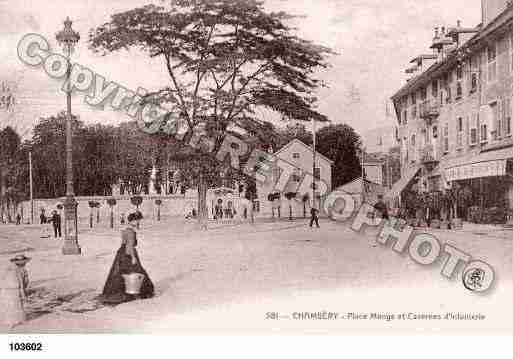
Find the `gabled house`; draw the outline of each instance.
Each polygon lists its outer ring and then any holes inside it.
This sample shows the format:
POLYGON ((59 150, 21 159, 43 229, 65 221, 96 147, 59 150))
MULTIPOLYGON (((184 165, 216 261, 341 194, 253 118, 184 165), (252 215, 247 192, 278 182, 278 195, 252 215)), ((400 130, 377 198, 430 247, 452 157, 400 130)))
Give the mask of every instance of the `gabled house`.
MULTIPOLYGON (((268 199, 269 194, 276 193, 274 186, 281 174, 277 168, 272 175, 265 183, 257 183, 257 191, 261 212, 271 212, 273 204, 276 210, 280 206, 286 207, 284 210, 288 211, 288 206, 285 194, 289 192, 296 193, 304 180, 305 174, 314 174, 316 181, 322 181, 326 184, 328 192, 331 191, 332 181, 332 171, 333 161, 318 152, 315 153, 315 170, 313 164, 313 159, 314 155, 312 147, 307 145, 298 139, 294 139, 272 155, 293 165, 296 169, 289 179, 284 191, 282 191, 281 199, 272 203, 268 199)), ((301 216, 303 211, 303 205, 301 202, 300 194, 298 194, 298 201, 294 201, 294 215, 298 215, 297 211, 301 208, 301 216)), ((313 190, 309 182, 308 191, 309 199, 312 199, 313 190)))

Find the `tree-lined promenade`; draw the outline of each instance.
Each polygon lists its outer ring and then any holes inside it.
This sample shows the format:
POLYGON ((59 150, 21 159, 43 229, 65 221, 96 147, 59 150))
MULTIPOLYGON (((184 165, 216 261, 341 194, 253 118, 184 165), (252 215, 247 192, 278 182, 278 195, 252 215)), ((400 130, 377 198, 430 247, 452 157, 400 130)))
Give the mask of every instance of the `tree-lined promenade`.
MULTIPOLYGON (((177 144, 158 136, 148 135, 139 130, 135 122, 128 122, 113 126, 97 124, 87 125, 75 118, 73 122, 75 137, 73 146, 75 191, 78 196, 112 196, 112 186, 122 182, 124 195, 136 195, 146 193, 150 182, 151 170, 154 165, 157 170, 155 185, 159 194, 165 194, 164 184, 166 173, 180 170, 179 183, 193 189, 196 184, 195 179, 187 169, 190 163, 177 144)), ((33 137, 23 142, 12 128, 8 127, 0 131, 3 148, 2 186, 4 195, 1 197, 6 221, 14 222, 17 204, 29 198, 29 169, 28 154, 32 151, 34 186, 34 198, 59 198, 65 195, 65 117, 63 113, 59 115, 41 119, 34 129, 33 137)), ((347 125, 333 125, 321 129, 317 134, 319 145, 317 150, 326 156, 335 160, 333 182, 336 187, 359 175, 360 169, 356 152, 360 142, 358 135, 347 125)), ((259 142, 263 147, 268 146, 278 149, 297 137, 309 145, 313 137, 301 126, 290 126, 280 129, 267 122, 266 127, 272 132, 273 136, 260 135, 259 142)), ((213 186, 220 186, 228 181, 236 179, 254 189, 254 181, 225 166, 221 168, 224 175, 213 182, 213 186)))
MULTIPOLYGON (((152 167, 157 169, 155 185, 159 194, 170 170, 179 170, 181 183, 198 190, 200 219, 205 216, 206 189, 234 180, 245 183, 251 188, 253 180, 246 177, 240 169, 233 168, 200 151, 184 145, 199 128, 213 140, 216 152, 234 124, 248 131, 243 140, 256 147, 278 149, 293 138, 304 137, 308 145, 312 138, 302 125, 280 129, 258 117, 256 109, 269 110, 282 120, 307 123, 313 120, 326 123, 328 119, 316 109, 316 90, 327 85, 315 76, 329 65, 328 58, 334 54, 330 49, 299 38, 287 24, 293 16, 282 12, 276 13, 265 11, 262 1, 223 0, 214 2, 206 0, 188 1, 180 0, 161 6, 149 5, 113 15, 109 22, 90 31, 89 48, 106 55, 129 48, 161 59, 169 80, 168 87, 154 89, 144 97, 143 103, 152 103, 177 110, 166 117, 167 121, 179 118, 187 123, 187 133, 182 143, 163 131, 150 136, 139 129, 133 121, 114 126, 86 125, 78 118, 73 118, 73 174, 75 195, 110 195, 112 185, 120 183, 126 193, 135 194, 146 192, 152 167)), ((61 113, 42 118, 35 128, 33 137, 23 144, 11 133, 15 145, 10 148, 13 176, 2 175, 4 188, 11 188, 17 200, 28 196, 28 152, 32 151, 34 167, 34 197, 53 198, 63 196, 65 187, 65 114, 61 113)), ((356 178, 361 171, 357 155, 360 144, 360 137, 347 124, 322 128, 317 135, 318 151, 335 161, 333 185, 338 186, 356 178)), ((2 209, 7 198, 2 195, 2 209)))

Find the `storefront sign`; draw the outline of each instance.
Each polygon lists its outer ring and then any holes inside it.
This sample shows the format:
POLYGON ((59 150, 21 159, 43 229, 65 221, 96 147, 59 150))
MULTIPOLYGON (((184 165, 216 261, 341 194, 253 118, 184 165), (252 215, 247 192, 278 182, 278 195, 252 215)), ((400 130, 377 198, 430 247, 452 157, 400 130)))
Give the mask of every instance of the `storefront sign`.
POLYGON ((496 161, 492 161, 482 162, 460 166, 449 168, 445 170, 445 180, 449 182, 453 181, 477 178, 487 177, 502 176, 506 175, 506 166, 507 160, 498 160, 496 161))

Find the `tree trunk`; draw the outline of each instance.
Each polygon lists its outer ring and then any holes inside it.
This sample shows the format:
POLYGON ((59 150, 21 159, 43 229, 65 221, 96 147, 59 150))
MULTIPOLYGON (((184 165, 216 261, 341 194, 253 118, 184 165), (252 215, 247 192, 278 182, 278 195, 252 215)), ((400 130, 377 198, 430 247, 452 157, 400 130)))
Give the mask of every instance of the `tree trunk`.
POLYGON ((6 172, 4 168, 0 168, 0 223, 4 223, 5 206, 6 198, 6 182, 5 184, 6 178, 6 172))
MULTIPOLYGON (((139 230, 140 228, 140 219, 139 221, 138 219, 136 228, 139 230)), ((137 208, 137 212, 139 212, 139 205, 137 205, 136 208, 137 208)))
POLYGON ((205 179, 201 175, 200 177, 198 187, 198 223, 201 229, 206 230, 207 228, 208 217, 207 208, 207 203, 206 199, 207 195, 208 185, 205 179))

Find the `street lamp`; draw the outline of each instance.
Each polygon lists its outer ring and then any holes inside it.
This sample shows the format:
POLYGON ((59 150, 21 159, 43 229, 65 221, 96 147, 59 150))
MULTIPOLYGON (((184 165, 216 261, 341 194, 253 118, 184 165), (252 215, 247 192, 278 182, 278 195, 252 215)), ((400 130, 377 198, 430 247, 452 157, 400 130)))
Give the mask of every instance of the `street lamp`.
POLYGON ((81 254, 81 249, 78 243, 77 203, 74 197, 73 182, 72 149, 72 125, 71 102, 71 90, 70 83, 71 65, 70 58, 75 46, 80 38, 79 34, 71 28, 72 22, 68 16, 64 22, 64 29, 56 34, 56 38, 58 42, 62 47, 67 59, 68 64, 67 75, 67 92, 66 90, 67 104, 66 133, 66 198, 64 202, 65 222, 65 239, 62 251, 63 255, 77 255, 81 254))

